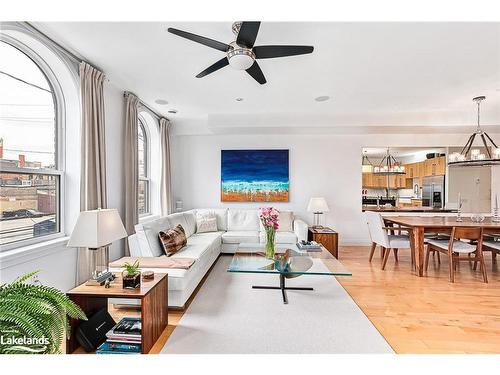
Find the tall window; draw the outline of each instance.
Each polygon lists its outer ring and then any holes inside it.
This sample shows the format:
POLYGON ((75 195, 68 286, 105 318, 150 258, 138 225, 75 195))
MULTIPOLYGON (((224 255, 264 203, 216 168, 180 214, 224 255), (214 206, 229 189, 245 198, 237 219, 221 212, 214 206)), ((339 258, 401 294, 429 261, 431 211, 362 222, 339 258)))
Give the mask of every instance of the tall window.
POLYGON ((150 182, 148 168, 149 168, 148 161, 148 138, 143 120, 139 118, 138 123, 138 175, 139 179, 138 184, 138 214, 143 216, 150 213, 150 182))
POLYGON ((60 232, 60 187, 62 175, 57 158, 57 128, 55 112, 55 102, 52 88, 43 72, 36 63, 20 50, 5 42, 0 42, 0 116, 0 246, 60 232))

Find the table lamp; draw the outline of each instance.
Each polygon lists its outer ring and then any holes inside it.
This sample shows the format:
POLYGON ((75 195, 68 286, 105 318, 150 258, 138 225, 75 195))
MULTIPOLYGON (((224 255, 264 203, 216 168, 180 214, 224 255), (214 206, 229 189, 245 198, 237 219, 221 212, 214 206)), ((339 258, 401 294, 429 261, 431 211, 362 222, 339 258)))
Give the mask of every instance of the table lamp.
POLYGON ((322 197, 311 197, 307 209, 307 211, 315 213, 314 214, 314 221, 313 228, 317 228, 319 229, 324 227, 320 224, 320 215, 321 215, 325 212, 329 212, 329 209, 326 200, 322 197))
POLYGON ((108 246, 115 241, 127 237, 127 233, 116 209, 98 209, 96 210, 84 211, 80 213, 73 231, 67 244, 68 247, 85 247, 91 250, 93 259, 94 269, 91 279, 87 281, 86 285, 101 285, 112 275, 108 268, 109 262, 109 253, 108 246), (98 266, 98 252, 104 248, 105 258, 105 265, 98 266))

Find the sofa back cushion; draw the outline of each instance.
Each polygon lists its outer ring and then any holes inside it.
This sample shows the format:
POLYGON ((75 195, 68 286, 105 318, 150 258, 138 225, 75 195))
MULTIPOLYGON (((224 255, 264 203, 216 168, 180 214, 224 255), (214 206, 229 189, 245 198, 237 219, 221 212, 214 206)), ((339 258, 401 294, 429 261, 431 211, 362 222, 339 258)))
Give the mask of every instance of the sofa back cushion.
POLYGON ((204 216, 215 216, 217 220, 217 229, 220 231, 226 231, 228 227, 227 228, 228 218, 228 210, 226 209, 197 209, 196 211, 197 215, 204 216))
POLYGON ((163 230, 163 231, 167 230, 171 228, 169 221, 167 217, 161 217, 163 218, 156 219, 143 224, 137 224, 135 227, 138 242, 141 250, 142 256, 159 256, 164 254, 164 252, 160 241, 158 237, 158 233, 163 230))
POLYGON ((178 224, 175 228, 164 231, 160 231, 158 234, 160 240, 162 244, 165 255, 170 256, 174 254, 187 245, 187 240, 185 232, 181 224, 178 224))
MULTIPOLYGON (((294 215, 292 211, 281 211, 279 212, 278 221, 279 225, 278 230, 278 232, 293 232, 293 227, 294 215)), ((265 230, 259 218, 260 230, 261 232, 265 231, 265 230)))
POLYGON ((257 210, 245 209, 228 209, 228 225, 227 230, 232 231, 259 231, 259 219, 257 210))
POLYGON ((196 219, 195 215, 193 211, 187 211, 185 212, 176 213, 166 216, 170 224, 170 228, 175 228, 178 224, 182 225, 186 235, 186 237, 189 237, 196 232, 196 219))

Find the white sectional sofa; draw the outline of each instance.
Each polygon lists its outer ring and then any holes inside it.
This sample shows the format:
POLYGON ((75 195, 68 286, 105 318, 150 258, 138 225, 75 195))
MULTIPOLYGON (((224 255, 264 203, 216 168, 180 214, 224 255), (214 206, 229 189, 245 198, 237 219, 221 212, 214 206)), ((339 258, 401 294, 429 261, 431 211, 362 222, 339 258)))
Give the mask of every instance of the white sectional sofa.
MULTIPOLYGON (((196 262, 188 269, 164 269, 142 268, 142 270, 152 270, 156 272, 168 273, 168 298, 169 306, 182 308, 204 276, 221 253, 234 253, 240 243, 252 243, 265 242, 265 235, 258 216, 258 210, 252 209, 198 209, 172 214, 149 222, 136 225, 136 234, 129 236, 128 240, 131 257, 142 257, 159 256, 164 254, 158 235, 159 231, 169 229, 181 223, 186 233, 188 245, 171 257, 193 258, 196 262), (205 213, 208 211, 217 217, 217 232, 197 233, 196 222, 196 212, 205 213)), ((279 219, 280 226, 276 234, 276 243, 279 245, 294 244, 298 241, 307 239, 307 224, 301 220, 295 218, 292 211, 281 211, 279 219)))

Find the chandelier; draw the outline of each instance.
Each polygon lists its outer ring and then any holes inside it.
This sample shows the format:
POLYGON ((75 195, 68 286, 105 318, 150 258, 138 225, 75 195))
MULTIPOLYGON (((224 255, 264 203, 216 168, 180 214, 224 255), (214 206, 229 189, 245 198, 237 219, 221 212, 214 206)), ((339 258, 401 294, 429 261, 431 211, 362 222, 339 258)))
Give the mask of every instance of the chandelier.
POLYGON ((379 165, 373 168, 373 173, 379 175, 385 175, 385 176, 405 174, 405 167, 393 157, 390 153, 389 148, 387 148, 387 153, 381 161, 379 165))
POLYGON ((470 137, 460 153, 456 152, 450 154, 448 160, 448 166, 487 166, 500 164, 500 149, 486 132, 481 129, 480 124, 480 103, 487 97, 483 96, 479 96, 472 99, 477 103, 477 127, 474 133, 470 137), (480 148, 471 149, 474 141, 477 136, 481 137, 482 143, 484 147, 486 154, 481 152, 480 148))

